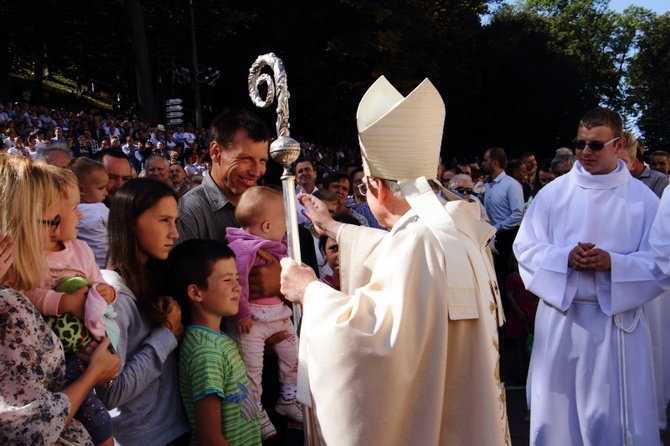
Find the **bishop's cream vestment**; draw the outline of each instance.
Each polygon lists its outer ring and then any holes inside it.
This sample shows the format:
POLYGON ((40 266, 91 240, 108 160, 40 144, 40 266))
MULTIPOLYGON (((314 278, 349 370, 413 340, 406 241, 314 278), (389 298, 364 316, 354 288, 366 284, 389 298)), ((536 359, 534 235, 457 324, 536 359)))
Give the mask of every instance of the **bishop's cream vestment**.
MULTIPOLYGON (((319 282, 312 282, 306 289, 300 346, 300 377, 308 376, 313 409, 324 443, 330 445, 503 445, 510 444, 504 390, 499 378, 498 326, 502 319, 499 297, 487 244, 494 232, 493 228, 479 219, 478 204, 456 201, 438 205, 439 218, 432 218, 421 210, 412 209, 400 219, 389 233, 373 229, 346 225, 340 235, 342 293, 319 282)), ((429 189, 425 199, 439 201, 429 189)))

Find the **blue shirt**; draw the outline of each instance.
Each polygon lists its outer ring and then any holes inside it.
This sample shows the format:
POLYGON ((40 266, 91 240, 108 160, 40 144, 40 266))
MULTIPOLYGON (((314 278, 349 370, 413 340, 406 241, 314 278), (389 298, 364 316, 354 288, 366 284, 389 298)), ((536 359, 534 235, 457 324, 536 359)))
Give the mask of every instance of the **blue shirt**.
POLYGON ((523 192, 521 184, 513 178, 503 172, 491 182, 486 184, 485 201, 485 209, 492 223, 498 231, 510 230, 518 227, 521 223, 523 217, 524 207, 523 192))

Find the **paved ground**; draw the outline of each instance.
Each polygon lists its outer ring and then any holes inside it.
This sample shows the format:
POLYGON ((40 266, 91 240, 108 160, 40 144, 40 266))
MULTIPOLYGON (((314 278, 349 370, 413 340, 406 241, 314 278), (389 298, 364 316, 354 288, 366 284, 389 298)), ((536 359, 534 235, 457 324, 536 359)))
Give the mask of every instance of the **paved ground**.
POLYGON ((529 420, 526 407, 526 391, 525 386, 511 386, 507 388, 507 402, 508 416, 510 428, 510 432, 513 446, 529 446, 529 420))

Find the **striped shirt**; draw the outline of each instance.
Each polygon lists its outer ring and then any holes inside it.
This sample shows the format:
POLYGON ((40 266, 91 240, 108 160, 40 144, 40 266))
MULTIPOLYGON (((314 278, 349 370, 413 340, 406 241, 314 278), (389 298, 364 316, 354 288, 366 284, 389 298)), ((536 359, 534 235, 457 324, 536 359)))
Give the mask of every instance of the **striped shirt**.
POLYGON ((199 445, 196 430, 195 406, 199 400, 209 395, 217 395, 221 400, 221 429, 223 437, 232 445, 261 445, 260 428, 256 405, 249 391, 250 387, 245 368, 235 341, 226 335, 201 326, 188 326, 180 352, 180 388, 188 421, 193 432, 190 445, 199 445))

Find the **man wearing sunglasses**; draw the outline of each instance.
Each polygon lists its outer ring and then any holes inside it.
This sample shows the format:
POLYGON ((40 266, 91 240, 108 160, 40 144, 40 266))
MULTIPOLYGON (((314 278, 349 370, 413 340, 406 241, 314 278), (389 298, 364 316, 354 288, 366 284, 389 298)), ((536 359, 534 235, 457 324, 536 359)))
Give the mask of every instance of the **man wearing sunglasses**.
POLYGON ((528 379, 527 392, 531 416, 531 445, 602 444, 659 444, 659 414, 657 410, 651 342, 645 305, 663 292, 658 281, 666 279, 656 265, 647 238, 658 207, 658 198, 642 183, 634 179, 618 156, 626 144, 620 114, 605 108, 595 108, 586 113, 580 122, 572 146, 576 151, 577 161, 570 172, 554 180, 539 192, 525 216, 513 246, 526 289, 540 297, 536 319, 534 343, 528 379))
POLYGON ((479 219, 479 205, 456 199, 445 204, 435 195, 427 179, 435 178, 445 115, 444 103, 434 86, 427 79, 405 98, 383 76, 371 86, 358 107, 357 120, 364 172, 359 191, 366 196, 372 213, 390 232, 333 222, 322 202, 311 195, 299 195, 316 230, 339 242, 342 292, 318 281, 312 271, 289 259, 282 260, 282 294, 290 300, 304 305, 300 350, 300 376, 308 375, 309 392, 301 402, 311 402, 324 444, 363 445, 504 445, 510 442, 503 387, 499 379, 498 326, 503 317, 487 244, 495 230, 479 219))

